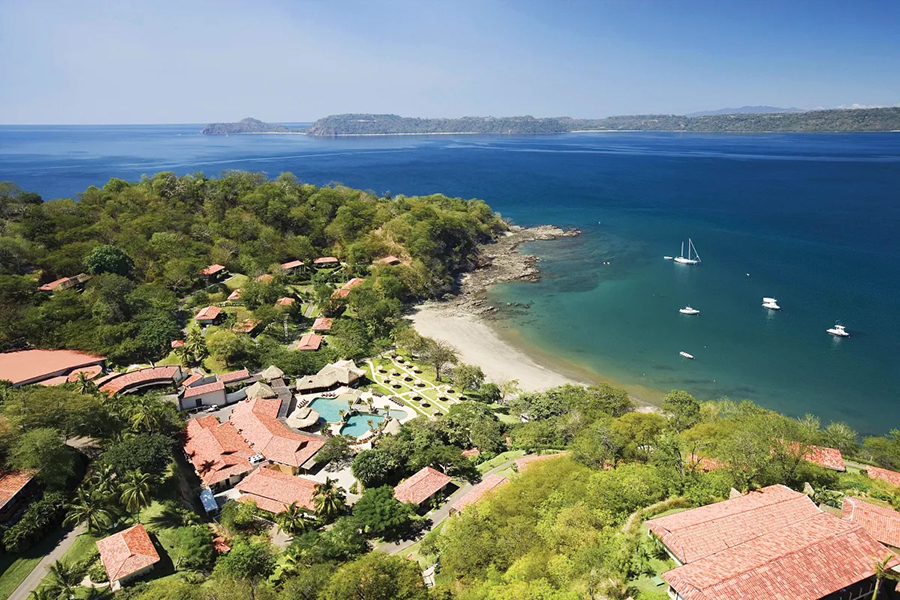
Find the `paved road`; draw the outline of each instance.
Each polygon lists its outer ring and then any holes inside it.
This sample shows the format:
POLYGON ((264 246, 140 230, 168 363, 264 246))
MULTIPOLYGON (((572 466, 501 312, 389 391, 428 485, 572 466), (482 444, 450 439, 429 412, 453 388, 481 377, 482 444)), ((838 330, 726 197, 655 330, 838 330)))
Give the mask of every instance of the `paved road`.
POLYGON ((45 576, 48 568, 51 564, 62 557, 80 535, 86 530, 84 524, 79 524, 63 538, 51 552, 45 556, 41 560, 34 569, 10 595, 8 600, 26 600, 31 592, 36 589, 45 576))
MULTIPOLYGON (((466 482, 446 500, 437 511, 430 512, 427 516, 431 519, 432 523, 428 529, 422 531, 418 538, 392 543, 384 543, 375 548, 392 555, 401 552, 423 538, 428 533, 433 530, 448 517, 450 510, 459 499, 472 489, 473 485, 466 482)), ((491 469, 482 475, 482 480, 506 468, 517 459, 513 458, 491 469)))

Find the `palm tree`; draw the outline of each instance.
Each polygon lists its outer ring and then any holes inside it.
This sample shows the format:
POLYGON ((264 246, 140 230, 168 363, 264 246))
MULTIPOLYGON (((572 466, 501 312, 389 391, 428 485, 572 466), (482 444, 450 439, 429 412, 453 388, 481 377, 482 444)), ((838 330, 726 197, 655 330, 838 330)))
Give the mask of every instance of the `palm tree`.
POLYGON ((140 510, 144 507, 148 506, 152 500, 150 492, 153 479, 151 475, 143 472, 139 469, 126 473, 120 486, 120 500, 128 511, 134 513, 136 521, 140 523, 140 510))
POLYGON ((108 496, 95 491, 90 493, 86 489, 82 488, 77 491, 75 501, 70 504, 68 513, 64 521, 65 525, 72 525, 83 522, 87 525, 88 530, 94 533, 98 533, 111 525, 113 521, 113 515, 107 505, 108 496))
POLYGON ((871 600, 876 600, 881 590, 882 583, 885 579, 890 580, 898 580, 898 576, 887 566, 894 557, 893 555, 887 555, 885 558, 880 560, 876 559, 873 568, 876 581, 871 600))
POLYGON ((39 598, 68 599, 75 599, 77 591, 81 588, 79 575, 67 564, 60 561, 55 561, 49 568, 49 581, 40 594, 34 593, 39 598))
POLYGON ((344 490, 336 485, 337 480, 326 477, 326 483, 316 484, 313 500, 316 516, 323 521, 328 522, 334 519, 346 510, 346 503, 344 490))
POLYGON ((158 432, 168 423, 168 412, 167 408, 163 403, 152 397, 140 397, 130 408, 129 413, 129 418, 132 430, 136 432, 146 432, 151 433, 158 432))
POLYGON ((372 419, 368 419, 367 422, 368 427, 371 431, 374 427, 374 420, 372 419))
POLYGON ((287 509, 278 515, 278 522, 282 530, 292 535, 295 535, 303 533, 311 528, 311 524, 305 516, 303 510, 295 501, 285 508, 287 509))
POLYGON ((79 371, 76 383, 76 388, 78 392, 84 395, 96 395, 98 392, 98 388, 88 377, 84 371, 79 371))
POLYGON ((94 468, 91 478, 91 489, 96 491, 104 495, 113 494, 115 487, 115 473, 111 465, 101 465, 94 468))

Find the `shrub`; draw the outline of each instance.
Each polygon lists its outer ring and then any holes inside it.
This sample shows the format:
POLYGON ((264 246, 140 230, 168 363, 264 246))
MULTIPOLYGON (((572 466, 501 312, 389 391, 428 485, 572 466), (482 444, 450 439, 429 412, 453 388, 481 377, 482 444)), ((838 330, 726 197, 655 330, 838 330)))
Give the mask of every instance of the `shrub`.
POLYGON ((58 524, 64 513, 65 497, 63 493, 48 493, 42 498, 32 503, 26 510, 19 522, 6 530, 2 537, 2 546, 9 552, 19 552, 27 548, 58 524))

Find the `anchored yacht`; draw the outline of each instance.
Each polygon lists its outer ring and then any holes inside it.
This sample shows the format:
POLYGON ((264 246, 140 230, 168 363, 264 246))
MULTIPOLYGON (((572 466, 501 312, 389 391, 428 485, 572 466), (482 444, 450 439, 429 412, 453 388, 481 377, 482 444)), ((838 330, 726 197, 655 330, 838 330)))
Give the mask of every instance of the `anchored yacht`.
POLYGON ((693 360, 694 358, 694 356, 686 352, 682 351, 678 353, 684 358, 693 360))
POLYGON ((765 297, 763 299, 762 306, 767 309, 772 310, 780 310, 780 306, 777 304, 777 300, 775 298, 765 297))
POLYGON ((679 311, 681 314, 690 315, 696 315, 700 313, 699 309, 695 309, 688 305, 688 306, 685 307, 680 309, 679 311))
POLYGON ((827 329, 827 333, 839 337, 848 337, 851 335, 846 331, 844 326, 840 324, 836 324, 833 328, 827 329))
POLYGON ((681 255, 673 259, 675 263, 695 265, 701 262, 698 254, 690 238, 688 239, 688 254, 685 258, 684 251, 684 244, 682 241, 681 251, 681 255), (693 259, 692 256, 692 250, 693 252, 693 259))

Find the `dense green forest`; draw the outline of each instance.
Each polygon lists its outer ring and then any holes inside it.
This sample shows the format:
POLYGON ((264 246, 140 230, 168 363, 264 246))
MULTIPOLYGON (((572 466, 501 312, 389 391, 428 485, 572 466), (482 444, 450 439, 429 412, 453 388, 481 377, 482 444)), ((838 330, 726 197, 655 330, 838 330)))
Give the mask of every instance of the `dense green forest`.
POLYGON ((280 263, 298 259, 310 264, 317 256, 337 256, 344 264, 339 273, 313 275, 314 295, 330 299, 329 277, 366 276, 366 283, 349 297, 369 327, 368 338, 387 334, 377 323, 400 312, 399 302, 439 296, 449 291, 457 273, 474 265, 480 243, 488 242, 506 226, 483 201, 442 197, 385 197, 341 186, 321 187, 301 183, 288 173, 269 181, 262 173, 230 172, 217 179, 198 174, 179 177, 165 171, 133 183, 113 178, 105 186, 86 189, 77 199, 46 201, 9 183, 0 184, 0 351, 30 347, 83 349, 108 356, 113 363, 145 362, 163 357, 197 307, 226 298, 228 289, 203 281, 199 271, 213 263, 252 278, 245 291, 245 302, 266 323, 275 320, 271 304, 288 290, 279 271, 280 263), (40 284, 84 273, 92 275, 82 292, 71 290, 46 294, 37 290, 40 284), (403 256, 404 264, 387 268, 372 266, 374 260, 389 255, 403 256), (259 286, 252 279, 267 272, 276 275, 272 285, 259 286))
MULTIPOLYGON (((879 132, 900 130, 900 108, 874 108, 870 109, 839 109, 796 112, 710 115, 691 117, 675 115, 637 115, 615 116, 601 119, 515 117, 412 118, 389 114, 354 114, 332 115, 318 120, 305 132, 315 136, 467 133, 490 134, 539 134, 562 133, 584 130, 700 132, 709 133, 818 132, 879 132)), ((269 125, 253 119, 246 119, 238 123, 209 125, 201 133, 208 134, 272 132, 288 132, 287 128, 280 125, 269 125)))

